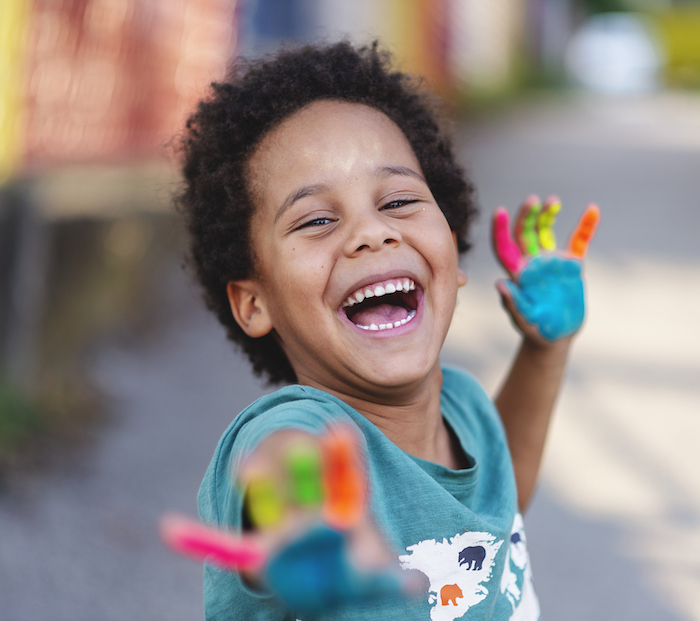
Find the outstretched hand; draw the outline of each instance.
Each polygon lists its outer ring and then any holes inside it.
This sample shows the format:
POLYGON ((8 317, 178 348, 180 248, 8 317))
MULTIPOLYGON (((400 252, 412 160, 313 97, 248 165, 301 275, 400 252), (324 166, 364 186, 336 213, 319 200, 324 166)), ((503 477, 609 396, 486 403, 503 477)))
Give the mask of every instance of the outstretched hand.
POLYGON ((380 536, 366 515, 367 483, 355 433, 346 427, 335 427, 320 438, 296 431, 279 432, 266 439, 244 465, 237 484, 245 491, 245 505, 248 516, 255 528, 252 534, 241 537, 178 516, 165 516, 161 522, 161 537, 170 548, 184 555, 210 562, 225 570, 241 572, 248 581, 273 592, 292 609, 298 612, 314 612, 331 609, 344 604, 370 601, 378 598, 399 596, 409 587, 380 536))
POLYGON ((504 306, 525 338, 542 343, 549 343, 573 335, 581 327, 585 314, 585 301, 582 274, 582 263, 595 232, 600 216, 599 208, 591 203, 584 213, 571 236, 567 251, 558 250, 553 227, 561 205, 558 197, 551 197, 542 205, 539 197, 533 195, 527 198, 521 207, 511 234, 509 213, 503 207, 495 211, 492 223, 492 240, 495 253, 510 279, 496 283, 504 306))

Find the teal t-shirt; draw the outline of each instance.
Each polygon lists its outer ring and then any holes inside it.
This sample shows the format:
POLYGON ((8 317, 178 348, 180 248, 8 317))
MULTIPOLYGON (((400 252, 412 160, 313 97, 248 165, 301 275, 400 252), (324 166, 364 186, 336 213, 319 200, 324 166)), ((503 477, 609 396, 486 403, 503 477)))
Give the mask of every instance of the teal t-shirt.
MULTIPOLYGON (((441 400, 443 418, 455 434, 467 458, 470 467, 456 471, 412 456, 393 444, 379 429, 341 400, 318 389, 299 385, 289 386, 256 401, 237 416, 222 437, 200 488, 198 502, 201 519, 206 523, 241 531, 242 498, 231 482, 244 456, 273 431, 295 427, 315 434, 322 433, 329 423, 344 421, 355 425, 364 439, 370 488, 369 512, 396 553, 403 569, 420 571, 427 579, 424 597, 343 609, 313 618, 340 621, 450 621, 454 620, 535 621, 539 618, 539 606, 533 586, 522 519, 518 513, 515 480, 504 431, 495 406, 475 379, 460 370, 444 367, 441 400)), ((290 620, 301 618, 285 608, 272 595, 252 590, 236 575, 205 564, 204 589, 206 619, 211 621, 290 620)))

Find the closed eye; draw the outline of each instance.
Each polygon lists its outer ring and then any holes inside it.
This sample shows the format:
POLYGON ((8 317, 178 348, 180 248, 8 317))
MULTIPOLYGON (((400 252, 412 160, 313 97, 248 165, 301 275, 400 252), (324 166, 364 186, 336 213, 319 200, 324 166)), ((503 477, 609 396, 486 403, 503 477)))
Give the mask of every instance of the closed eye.
POLYGON ((417 199, 398 199, 400 200, 395 200, 388 203, 382 206, 380 210, 389 209, 395 209, 411 204, 418 202, 417 199))
POLYGON ((293 230, 300 230, 305 228, 312 227, 322 226, 330 223, 333 221, 329 218, 324 217, 320 218, 315 218, 303 223, 293 230))

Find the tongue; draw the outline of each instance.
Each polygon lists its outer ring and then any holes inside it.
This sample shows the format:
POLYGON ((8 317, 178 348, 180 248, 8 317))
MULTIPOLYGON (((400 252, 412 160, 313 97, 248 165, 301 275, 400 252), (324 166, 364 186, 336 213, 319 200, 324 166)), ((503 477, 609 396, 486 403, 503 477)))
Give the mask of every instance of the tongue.
POLYGON ((389 323, 394 323, 404 319, 408 316, 408 312, 403 306, 385 303, 374 306, 358 310, 352 317, 352 321, 357 324, 368 326, 372 324, 379 325, 389 323))

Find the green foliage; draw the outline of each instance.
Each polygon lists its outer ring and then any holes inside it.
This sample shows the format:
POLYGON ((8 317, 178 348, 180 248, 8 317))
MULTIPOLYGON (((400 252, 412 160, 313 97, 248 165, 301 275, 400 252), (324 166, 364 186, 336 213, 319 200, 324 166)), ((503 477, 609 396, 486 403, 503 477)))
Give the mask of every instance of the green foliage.
POLYGON ((630 2, 623 0, 584 0, 583 3, 586 11, 590 14, 612 12, 621 12, 628 11, 633 7, 630 7, 630 2))
POLYGON ((15 386, 7 380, 0 378, 0 453, 8 453, 24 442, 43 427, 42 419, 35 405, 15 386))

